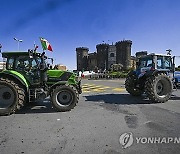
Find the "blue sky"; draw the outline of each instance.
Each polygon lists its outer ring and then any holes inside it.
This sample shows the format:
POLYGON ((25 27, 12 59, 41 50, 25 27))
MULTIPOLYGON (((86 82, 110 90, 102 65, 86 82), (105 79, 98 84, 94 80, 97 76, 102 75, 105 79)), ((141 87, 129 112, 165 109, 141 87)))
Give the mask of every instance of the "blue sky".
POLYGON ((1 11, 0 16, 1 21, 0 28, 0 42, 3 46, 3 51, 12 51, 17 50, 17 44, 13 39, 14 36, 24 41, 20 45, 20 50, 26 50, 33 47, 33 42, 36 41, 40 51, 42 50, 39 39, 39 37, 44 37, 50 42, 54 50, 54 53, 47 52, 48 56, 53 57, 56 63, 60 63, 68 66, 69 69, 76 69, 76 57, 75 48, 83 46, 88 47, 92 53, 96 50, 96 44, 104 42, 109 43, 119 41, 124 39, 128 39, 132 40, 132 55, 134 55, 136 51, 146 50, 150 52, 165 53, 165 49, 172 49, 174 55, 180 55, 180 0, 14 0, 1 0, 0 11, 1 11))

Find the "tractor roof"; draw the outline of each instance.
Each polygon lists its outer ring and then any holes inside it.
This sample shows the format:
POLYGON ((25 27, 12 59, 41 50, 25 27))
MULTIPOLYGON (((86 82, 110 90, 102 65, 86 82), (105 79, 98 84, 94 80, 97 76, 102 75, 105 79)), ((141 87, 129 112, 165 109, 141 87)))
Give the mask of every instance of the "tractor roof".
POLYGON ((140 58, 144 58, 154 56, 158 56, 167 57, 171 57, 171 55, 162 54, 158 54, 152 53, 150 54, 141 56, 140 58))
POLYGON ((167 56, 165 57, 171 57, 171 55, 163 54, 162 54, 151 53, 147 55, 159 56, 165 56, 163 57, 167 56))
MULTIPOLYGON (((9 52, 2 52, 2 57, 6 58, 11 57, 15 57, 18 56, 16 57, 21 56, 29 56, 29 52, 27 51, 13 51, 9 52)), ((39 54, 39 53, 38 52, 38 54, 39 54)))

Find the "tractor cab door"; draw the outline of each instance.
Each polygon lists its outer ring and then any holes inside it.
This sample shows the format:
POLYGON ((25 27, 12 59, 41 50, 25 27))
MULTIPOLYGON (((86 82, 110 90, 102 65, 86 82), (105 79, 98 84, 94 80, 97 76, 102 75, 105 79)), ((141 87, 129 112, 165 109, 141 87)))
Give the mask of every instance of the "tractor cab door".
POLYGON ((20 56, 16 58, 15 65, 15 70, 19 72, 29 81, 31 85, 40 84, 40 72, 38 68, 38 64, 36 60, 31 58, 27 56, 20 56))
POLYGON ((172 58, 169 56, 157 56, 157 69, 160 69, 172 71, 173 67, 172 66, 172 58))
POLYGON ((141 77, 147 72, 151 70, 152 70, 153 66, 154 68, 153 60, 153 56, 145 56, 147 57, 140 58, 138 63, 137 70, 137 74, 140 78, 141 77))

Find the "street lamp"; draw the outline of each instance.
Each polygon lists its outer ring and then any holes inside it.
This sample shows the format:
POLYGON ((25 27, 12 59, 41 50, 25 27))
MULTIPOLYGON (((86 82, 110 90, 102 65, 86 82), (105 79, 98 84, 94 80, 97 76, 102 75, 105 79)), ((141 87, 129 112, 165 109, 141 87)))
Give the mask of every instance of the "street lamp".
POLYGON ((16 41, 17 41, 18 47, 18 52, 19 50, 19 43, 24 41, 22 40, 20 40, 16 38, 12 38, 16 41))

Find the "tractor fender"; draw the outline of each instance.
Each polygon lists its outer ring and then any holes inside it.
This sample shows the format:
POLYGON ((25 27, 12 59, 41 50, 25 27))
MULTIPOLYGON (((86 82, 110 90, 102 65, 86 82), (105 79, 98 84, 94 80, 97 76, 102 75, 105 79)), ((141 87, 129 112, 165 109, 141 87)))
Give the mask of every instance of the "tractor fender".
POLYGON ((159 73, 163 73, 167 74, 167 70, 156 70, 152 72, 152 75, 157 75, 159 73))
POLYGON ((147 79, 148 78, 152 76, 156 76, 157 74, 162 73, 167 74, 167 70, 155 70, 153 71, 149 71, 144 74, 144 75, 139 78, 139 83, 144 84, 147 79))
POLYGON ((4 77, 13 79, 17 82, 19 83, 24 87, 25 87, 26 92, 28 92, 29 86, 26 80, 23 75, 22 75, 19 73, 15 71, 8 71, 10 70, 6 71, 6 70, 0 73, 0 77, 4 77))
POLYGON ((68 81, 60 81, 54 84, 50 87, 48 93, 49 93, 48 96, 50 94, 55 87, 60 85, 64 85, 68 83, 68 81))
POLYGON ((136 74, 136 71, 132 70, 128 72, 128 75, 132 75, 136 74))
POLYGON ((156 70, 152 71, 149 71, 147 72, 140 78, 145 79, 148 77, 153 76, 151 75, 156 75, 160 73, 164 73, 167 74, 167 70, 156 70))

